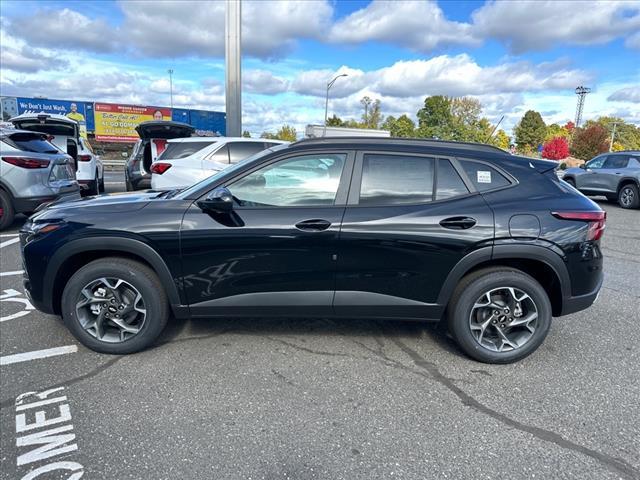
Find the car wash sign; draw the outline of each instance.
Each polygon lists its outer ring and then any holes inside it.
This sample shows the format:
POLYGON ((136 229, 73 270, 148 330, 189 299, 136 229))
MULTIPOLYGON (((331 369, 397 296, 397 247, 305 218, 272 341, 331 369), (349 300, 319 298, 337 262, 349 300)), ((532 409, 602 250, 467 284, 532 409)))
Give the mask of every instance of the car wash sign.
POLYGON ((35 98, 26 98, 16 97, 18 114, 29 113, 42 113, 62 115, 77 121, 80 126, 81 133, 86 137, 86 119, 85 102, 80 102, 35 98))

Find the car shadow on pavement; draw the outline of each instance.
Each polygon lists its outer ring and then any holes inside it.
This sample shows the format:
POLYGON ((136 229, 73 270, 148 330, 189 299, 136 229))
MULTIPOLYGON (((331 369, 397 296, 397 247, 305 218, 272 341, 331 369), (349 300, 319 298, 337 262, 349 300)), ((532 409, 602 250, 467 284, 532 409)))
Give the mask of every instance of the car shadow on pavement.
POLYGON ((216 318, 180 319, 172 318, 155 345, 160 345, 200 338, 213 337, 231 333, 235 335, 273 336, 296 336, 304 342, 304 337, 341 337, 356 341, 361 341, 368 338, 411 338, 418 339, 422 336, 426 336, 432 342, 445 351, 457 356, 464 357, 447 331, 446 322, 388 321, 359 319, 303 318, 216 318))

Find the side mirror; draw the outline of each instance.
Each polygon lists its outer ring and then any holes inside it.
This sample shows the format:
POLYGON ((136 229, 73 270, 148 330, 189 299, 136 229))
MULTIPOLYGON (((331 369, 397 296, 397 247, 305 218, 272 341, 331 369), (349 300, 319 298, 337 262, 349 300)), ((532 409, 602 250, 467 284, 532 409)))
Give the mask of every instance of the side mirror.
POLYGON ((233 211, 233 197, 230 191, 225 187, 219 187, 208 194, 205 199, 197 202, 198 206, 205 212, 222 213, 229 213, 233 211))
POLYGON ((584 164, 580 164, 579 167, 579 168, 587 170, 585 169, 587 169, 586 164, 587 163, 582 163, 584 164))

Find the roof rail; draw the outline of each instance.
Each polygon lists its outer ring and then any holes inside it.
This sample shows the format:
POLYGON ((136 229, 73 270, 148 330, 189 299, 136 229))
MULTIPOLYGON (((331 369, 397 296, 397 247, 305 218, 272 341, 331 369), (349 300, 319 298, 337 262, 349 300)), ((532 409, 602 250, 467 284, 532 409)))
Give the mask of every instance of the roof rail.
POLYGON ((445 140, 418 138, 401 138, 397 137, 389 138, 382 137, 352 136, 337 136, 335 137, 325 137, 307 138, 296 141, 291 145, 336 144, 352 143, 361 144, 387 144, 424 146, 428 146, 438 148, 450 148, 474 150, 479 150, 491 153, 509 154, 508 152, 495 146, 481 143, 451 141, 445 140))

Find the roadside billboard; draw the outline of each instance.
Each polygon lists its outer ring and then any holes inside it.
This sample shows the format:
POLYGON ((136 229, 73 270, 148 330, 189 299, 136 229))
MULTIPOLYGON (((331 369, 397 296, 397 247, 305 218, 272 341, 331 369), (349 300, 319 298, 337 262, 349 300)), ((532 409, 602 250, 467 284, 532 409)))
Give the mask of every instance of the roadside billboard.
POLYGON ((56 100, 40 98, 32 98, 16 97, 18 114, 29 113, 43 113, 63 115, 77 121, 80 126, 80 132, 86 139, 87 133, 87 128, 85 102, 79 102, 63 100, 56 100))
POLYGON ((97 141, 112 142, 120 142, 124 143, 135 142, 140 138, 134 128, 143 121, 154 120, 172 120, 171 108, 142 106, 100 103, 94 103, 95 138, 97 141))

